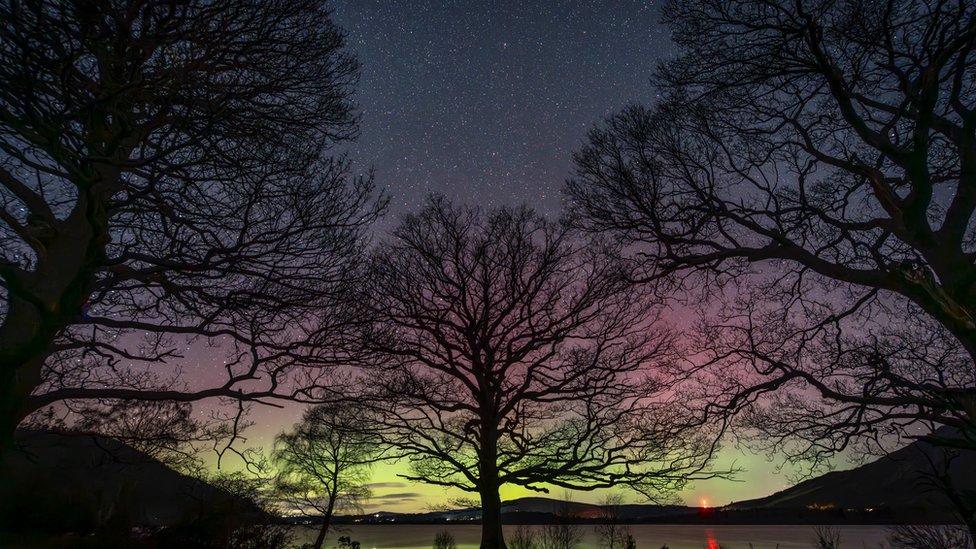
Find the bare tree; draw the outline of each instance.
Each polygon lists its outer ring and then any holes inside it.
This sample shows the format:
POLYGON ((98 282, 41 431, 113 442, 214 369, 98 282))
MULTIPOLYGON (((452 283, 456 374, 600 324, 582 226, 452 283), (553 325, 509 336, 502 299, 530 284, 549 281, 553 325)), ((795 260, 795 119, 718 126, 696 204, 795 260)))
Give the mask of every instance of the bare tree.
POLYGON ((532 527, 520 525, 513 532, 508 541, 508 547, 511 549, 537 549, 538 533, 532 527))
POLYGON ((584 530, 582 525, 576 523, 571 508, 572 500, 567 492, 554 513, 554 522, 543 526, 539 535, 539 549, 574 549, 580 545, 584 536, 584 530))
POLYGON ((629 484, 650 497, 659 497, 702 471, 712 450, 706 439, 685 433, 676 408, 669 402, 667 377, 656 367, 670 359, 670 334, 654 326, 655 308, 627 284, 617 263, 526 208, 498 209, 487 213, 435 197, 418 213, 407 216, 388 242, 376 249, 365 299, 369 301, 377 319, 368 344, 376 362, 364 379, 370 402, 377 408, 381 436, 412 463, 409 479, 478 493, 482 502, 482 548, 503 548, 499 487, 509 483, 544 492, 547 485, 583 490, 629 484))
MULTIPOLYGON (((860 1, 699 0, 672 3, 666 12, 682 54, 659 68, 656 81, 665 98, 655 108, 631 107, 591 132, 588 145, 576 154, 577 172, 568 186, 577 223, 593 231, 612 233, 630 246, 643 270, 635 279, 667 291, 700 291, 725 301, 704 317, 698 366, 709 367, 702 401, 708 413, 753 408, 752 427, 790 457, 820 461, 852 446, 881 452, 907 437, 925 436, 944 445, 976 450, 976 219, 976 7, 972 2, 915 0, 860 1)), ((971 509, 962 515, 976 529, 971 509)))
POLYGON ((621 523, 620 507, 623 503, 623 498, 621 494, 615 493, 606 496, 601 502, 602 514, 600 521, 594 528, 603 548, 610 549, 629 549, 632 539, 629 526, 621 523))
POLYGON ((364 500, 369 497, 368 483, 372 464, 378 460, 382 452, 377 438, 368 430, 363 409, 348 402, 313 407, 305 412, 301 421, 293 430, 281 434, 276 438, 273 458, 278 467, 277 491, 283 502, 299 513, 323 519, 313 545, 314 549, 321 549, 335 513, 360 509, 364 500))
POLYGON ((584 535, 583 527, 577 524, 570 522, 559 522, 552 524, 548 524, 542 527, 539 537, 538 545, 540 549, 575 549, 579 547, 583 539, 584 535))
POLYGON ((351 177, 347 160, 325 156, 332 144, 355 136, 356 120, 349 98, 359 70, 322 1, 233 0, 169 2, 155 0, 39 1, 0 1, 0 388, 0 449, 9 445, 14 427, 29 413, 64 399, 127 399, 191 401, 212 396, 251 400, 309 396, 286 380, 286 374, 307 367, 305 385, 316 385, 316 368, 335 354, 349 317, 338 308, 353 279, 362 232, 378 210, 370 179, 351 177), (184 360, 208 345, 219 349, 225 363, 197 365, 184 360))

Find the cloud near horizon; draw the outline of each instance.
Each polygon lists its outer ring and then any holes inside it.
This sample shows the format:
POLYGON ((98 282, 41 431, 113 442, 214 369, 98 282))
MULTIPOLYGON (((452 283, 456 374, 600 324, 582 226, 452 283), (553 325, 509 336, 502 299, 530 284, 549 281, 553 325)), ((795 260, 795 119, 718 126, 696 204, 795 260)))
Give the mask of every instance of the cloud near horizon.
POLYGON ((370 499, 379 499, 390 500, 395 499, 410 500, 415 499, 424 495, 417 492, 402 492, 400 493, 395 493, 385 494, 377 496, 374 496, 370 499))
POLYGON ((402 488, 407 486, 407 483, 403 482, 374 482, 366 485, 369 489, 384 488, 402 488))

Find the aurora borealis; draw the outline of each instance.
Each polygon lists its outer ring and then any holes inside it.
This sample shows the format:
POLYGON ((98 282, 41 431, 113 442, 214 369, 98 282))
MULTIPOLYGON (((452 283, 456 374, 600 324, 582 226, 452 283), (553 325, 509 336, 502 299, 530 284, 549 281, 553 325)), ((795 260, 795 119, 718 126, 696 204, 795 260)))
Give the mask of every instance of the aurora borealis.
MULTIPOLYGON (((487 2, 483 3, 388 0, 343 0, 335 3, 335 20, 347 32, 349 46, 362 63, 363 74, 355 96, 362 115, 360 138, 347 149, 351 159, 360 170, 374 169, 377 183, 392 195, 392 210, 380 225, 378 238, 398 215, 413 210, 429 192, 443 193, 455 200, 488 206, 526 203, 553 217, 559 215, 562 185, 571 168, 571 155, 591 126, 628 103, 653 103, 654 90, 648 81, 656 61, 674 53, 667 29, 659 23, 659 3, 651 1, 591 2, 487 2)), ((735 479, 696 482, 681 494, 688 505, 716 505, 766 495, 790 485, 790 476, 764 457, 730 446, 722 451, 717 467, 735 465, 743 470, 735 479)), ((373 472, 373 495, 367 510, 422 511, 466 494, 402 480, 397 476, 407 465, 380 463, 373 472)), ((256 407, 250 418, 256 422, 248 433, 248 445, 269 446, 275 434, 297 420, 302 410, 256 407)), ((503 499, 540 494, 508 485, 501 490, 503 499)), ((574 500, 596 502, 603 496, 600 492, 570 494, 574 500)), ((640 501, 636 494, 622 491, 628 500, 640 501)), ((562 490, 553 490, 550 497, 562 497, 562 490)))

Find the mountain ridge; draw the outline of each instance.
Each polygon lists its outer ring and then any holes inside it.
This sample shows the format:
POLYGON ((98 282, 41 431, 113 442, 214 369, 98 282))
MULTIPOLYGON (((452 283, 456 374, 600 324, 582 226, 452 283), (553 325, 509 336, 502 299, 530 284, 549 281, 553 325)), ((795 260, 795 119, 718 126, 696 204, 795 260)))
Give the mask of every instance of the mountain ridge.
POLYGON ((860 508, 864 509, 885 508, 900 510, 933 509, 944 512, 951 512, 951 503, 945 495, 933 487, 927 475, 933 470, 947 472, 957 490, 976 491, 976 452, 959 452, 955 458, 947 460, 944 453, 924 440, 918 440, 878 459, 848 470, 828 472, 820 476, 802 481, 788 488, 763 497, 731 503, 724 509, 736 510, 774 508, 810 508, 837 509, 860 508))

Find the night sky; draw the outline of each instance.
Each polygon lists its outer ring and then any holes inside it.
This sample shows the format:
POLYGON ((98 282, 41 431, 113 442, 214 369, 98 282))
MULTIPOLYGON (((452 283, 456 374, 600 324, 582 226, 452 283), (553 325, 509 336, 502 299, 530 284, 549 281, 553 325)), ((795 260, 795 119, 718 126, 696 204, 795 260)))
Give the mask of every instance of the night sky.
POLYGON ((551 215, 558 212, 562 185, 569 172, 571 153, 581 142, 588 128, 628 103, 652 101, 655 91, 647 84, 656 59, 673 53, 667 29, 659 25, 659 6, 653 2, 513 2, 345 0, 335 3, 335 19, 348 33, 349 45, 364 65, 357 98, 362 116, 362 135, 351 152, 358 164, 375 167, 378 182, 393 194, 396 212, 414 209, 427 193, 438 192, 466 202, 494 205, 525 202, 551 215))
MULTIPOLYGON (((348 32, 349 46, 364 65, 356 97, 362 117, 362 136, 348 151, 358 170, 374 169, 378 185, 387 189, 393 198, 392 212, 382 226, 394 223, 398 215, 415 209, 429 192, 442 193, 459 201, 487 206, 526 203, 553 217, 560 213, 561 188, 571 169, 571 152, 581 145, 588 128, 627 104, 652 102, 656 94, 648 82, 656 61, 674 53, 667 29, 659 24, 658 2, 491 2, 391 0, 344 0, 334 3, 336 21, 348 32)), ((685 501, 696 506, 704 497, 710 505, 765 495, 788 485, 786 476, 771 474, 773 467, 762 458, 727 449, 719 465, 735 462, 749 470, 739 476, 739 482, 713 481, 696 484, 683 494, 685 501)), ((401 465, 381 465, 375 472, 374 496, 368 508, 400 511, 421 510, 460 494, 446 494, 443 488, 402 482, 395 476, 401 465)), ((300 409, 257 409, 251 443, 269 445, 274 435, 299 417, 300 409)), ((519 488, 502 489, 503 499, 533 494, 519 488)), ((601 494, 583 493, 572 495, 576 501, 598 501, 601 494)))

